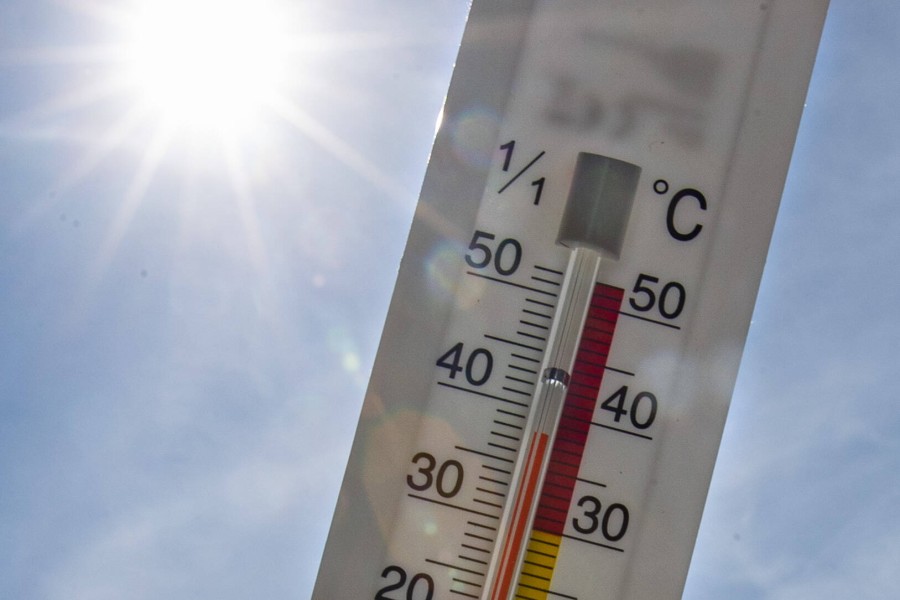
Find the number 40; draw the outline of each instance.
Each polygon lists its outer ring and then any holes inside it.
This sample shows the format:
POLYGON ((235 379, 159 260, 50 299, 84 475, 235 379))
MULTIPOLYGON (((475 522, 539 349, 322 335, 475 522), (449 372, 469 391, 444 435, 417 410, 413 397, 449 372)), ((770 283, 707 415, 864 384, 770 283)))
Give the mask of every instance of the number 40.
POLYGON ((651 426, 657 414, 658 404, 656 396, 650 392, 644 391, 638 393, 629 400, 628 395, 629 391, 628 386, 622 386, 601 404, 601 408, 613 413, 615 422, 619 422, 627 414, 632 425, 638 429, 646 429, 651 426))

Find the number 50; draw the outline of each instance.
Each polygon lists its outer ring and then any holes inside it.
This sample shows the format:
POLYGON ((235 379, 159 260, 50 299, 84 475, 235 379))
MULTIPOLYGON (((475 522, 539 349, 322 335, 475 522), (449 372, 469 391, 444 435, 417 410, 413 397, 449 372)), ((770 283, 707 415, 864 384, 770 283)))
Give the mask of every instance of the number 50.
POLYGON ((638 277, 632 290, 634 296, 629 299, 629 303, 634 310, 641 312, 647 312, 656 309, 665 319, 675 319, 681 314, 685 306, 686 296, 685 286, 676 281, 667 282, 657 293, 654 285, 659 283, 659 278, 647 274, 641 273, 638 277))

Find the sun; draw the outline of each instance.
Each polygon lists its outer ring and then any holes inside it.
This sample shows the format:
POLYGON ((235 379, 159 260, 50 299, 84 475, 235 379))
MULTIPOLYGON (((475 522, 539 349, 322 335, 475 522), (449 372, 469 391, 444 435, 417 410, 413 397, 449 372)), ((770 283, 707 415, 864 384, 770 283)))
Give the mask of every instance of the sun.
POLYGON ((164 124, 174 130, 228 134, 235 134, 252 128, 255 121, 278 93, 285 81, 288 50, 287 38, 275 8, 264 0, 147 0, 137 7, 129 19, 123 77, 144 109, 159 116, 164 124))
POLYGON ((405 200, 409 192, 361 151, 354 142, 331 128, 323 117, 334 112, 330 99, 363 98, 365 90, 337 85, 330 65, 402 44, 415 48, 429 39, 418 34, 398 42, 393 34, 346 30, 330 27, 324 2, 300 0, 59 0, 84 27, 73 29, 72 41, 46 46, 28 46, 0 58, 0 63, 23 67, 35 65, 68 74, 59 91, 0 120, 0 127, 34 139, 75 145, 78 150, 49 185, 50 191, 34 204, 28 219, 44 216, 77 189, 87 185, 112 160, 133 171, 116 194, 117 202, 105 239, 101 241, 90 281, 98 282, 114 258, 135 217, 149 200, 159 198, 157 181, 178 185, 179 205, 188 214, 210 214, 195 208, 204 202, 223 207, 221 192, 207 195, 198 191, 208 182, 218 190, 222 184, 241 221, 249 253, 257 264, 264 264, 264 242, 256 212, 262 202, 272 202, 271 195, 258 192, 285 163, 284 158, 297 147, 327 154, 392 199, 405 200))

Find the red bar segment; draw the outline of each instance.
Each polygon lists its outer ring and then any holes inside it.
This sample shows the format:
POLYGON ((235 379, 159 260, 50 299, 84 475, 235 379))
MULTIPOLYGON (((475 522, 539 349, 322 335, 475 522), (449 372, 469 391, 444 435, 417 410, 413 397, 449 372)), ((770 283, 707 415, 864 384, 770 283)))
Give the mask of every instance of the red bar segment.
POLYGON ((557 470, 546 473, 544 488, 551 487, 559 487, 566 488, 574 485, 575 480, 575 476, 560 472, 557 470))
POLYGON ((572 377, 566 397, 559 426, 550 456, 550 462, 538 504, 533 529, 556 535, 562 535, 577 476, 582 460, 591 418, 594 412, 623 296, 622 289, 598 283, 595 287, 582 336, 576 356, 572 377))

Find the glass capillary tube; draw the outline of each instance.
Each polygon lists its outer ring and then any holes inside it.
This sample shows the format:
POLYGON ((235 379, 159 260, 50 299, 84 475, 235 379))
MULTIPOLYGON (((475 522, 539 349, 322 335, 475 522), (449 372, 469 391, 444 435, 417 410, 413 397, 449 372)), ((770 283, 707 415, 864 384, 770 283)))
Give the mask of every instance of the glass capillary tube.
POLYGON ((511 481, 506 509, 500 522, 495 550, 488 572, 482 600, 508 600, 513 597, 517 580, 537 506, 537 500, 549 462, 550 451, 560 417, 586 315, 589 307, 601 259, 599 252, 589 248, 576 247, 571 253, 551 328, 544 360, 523 438, 523 445, 511 481))

